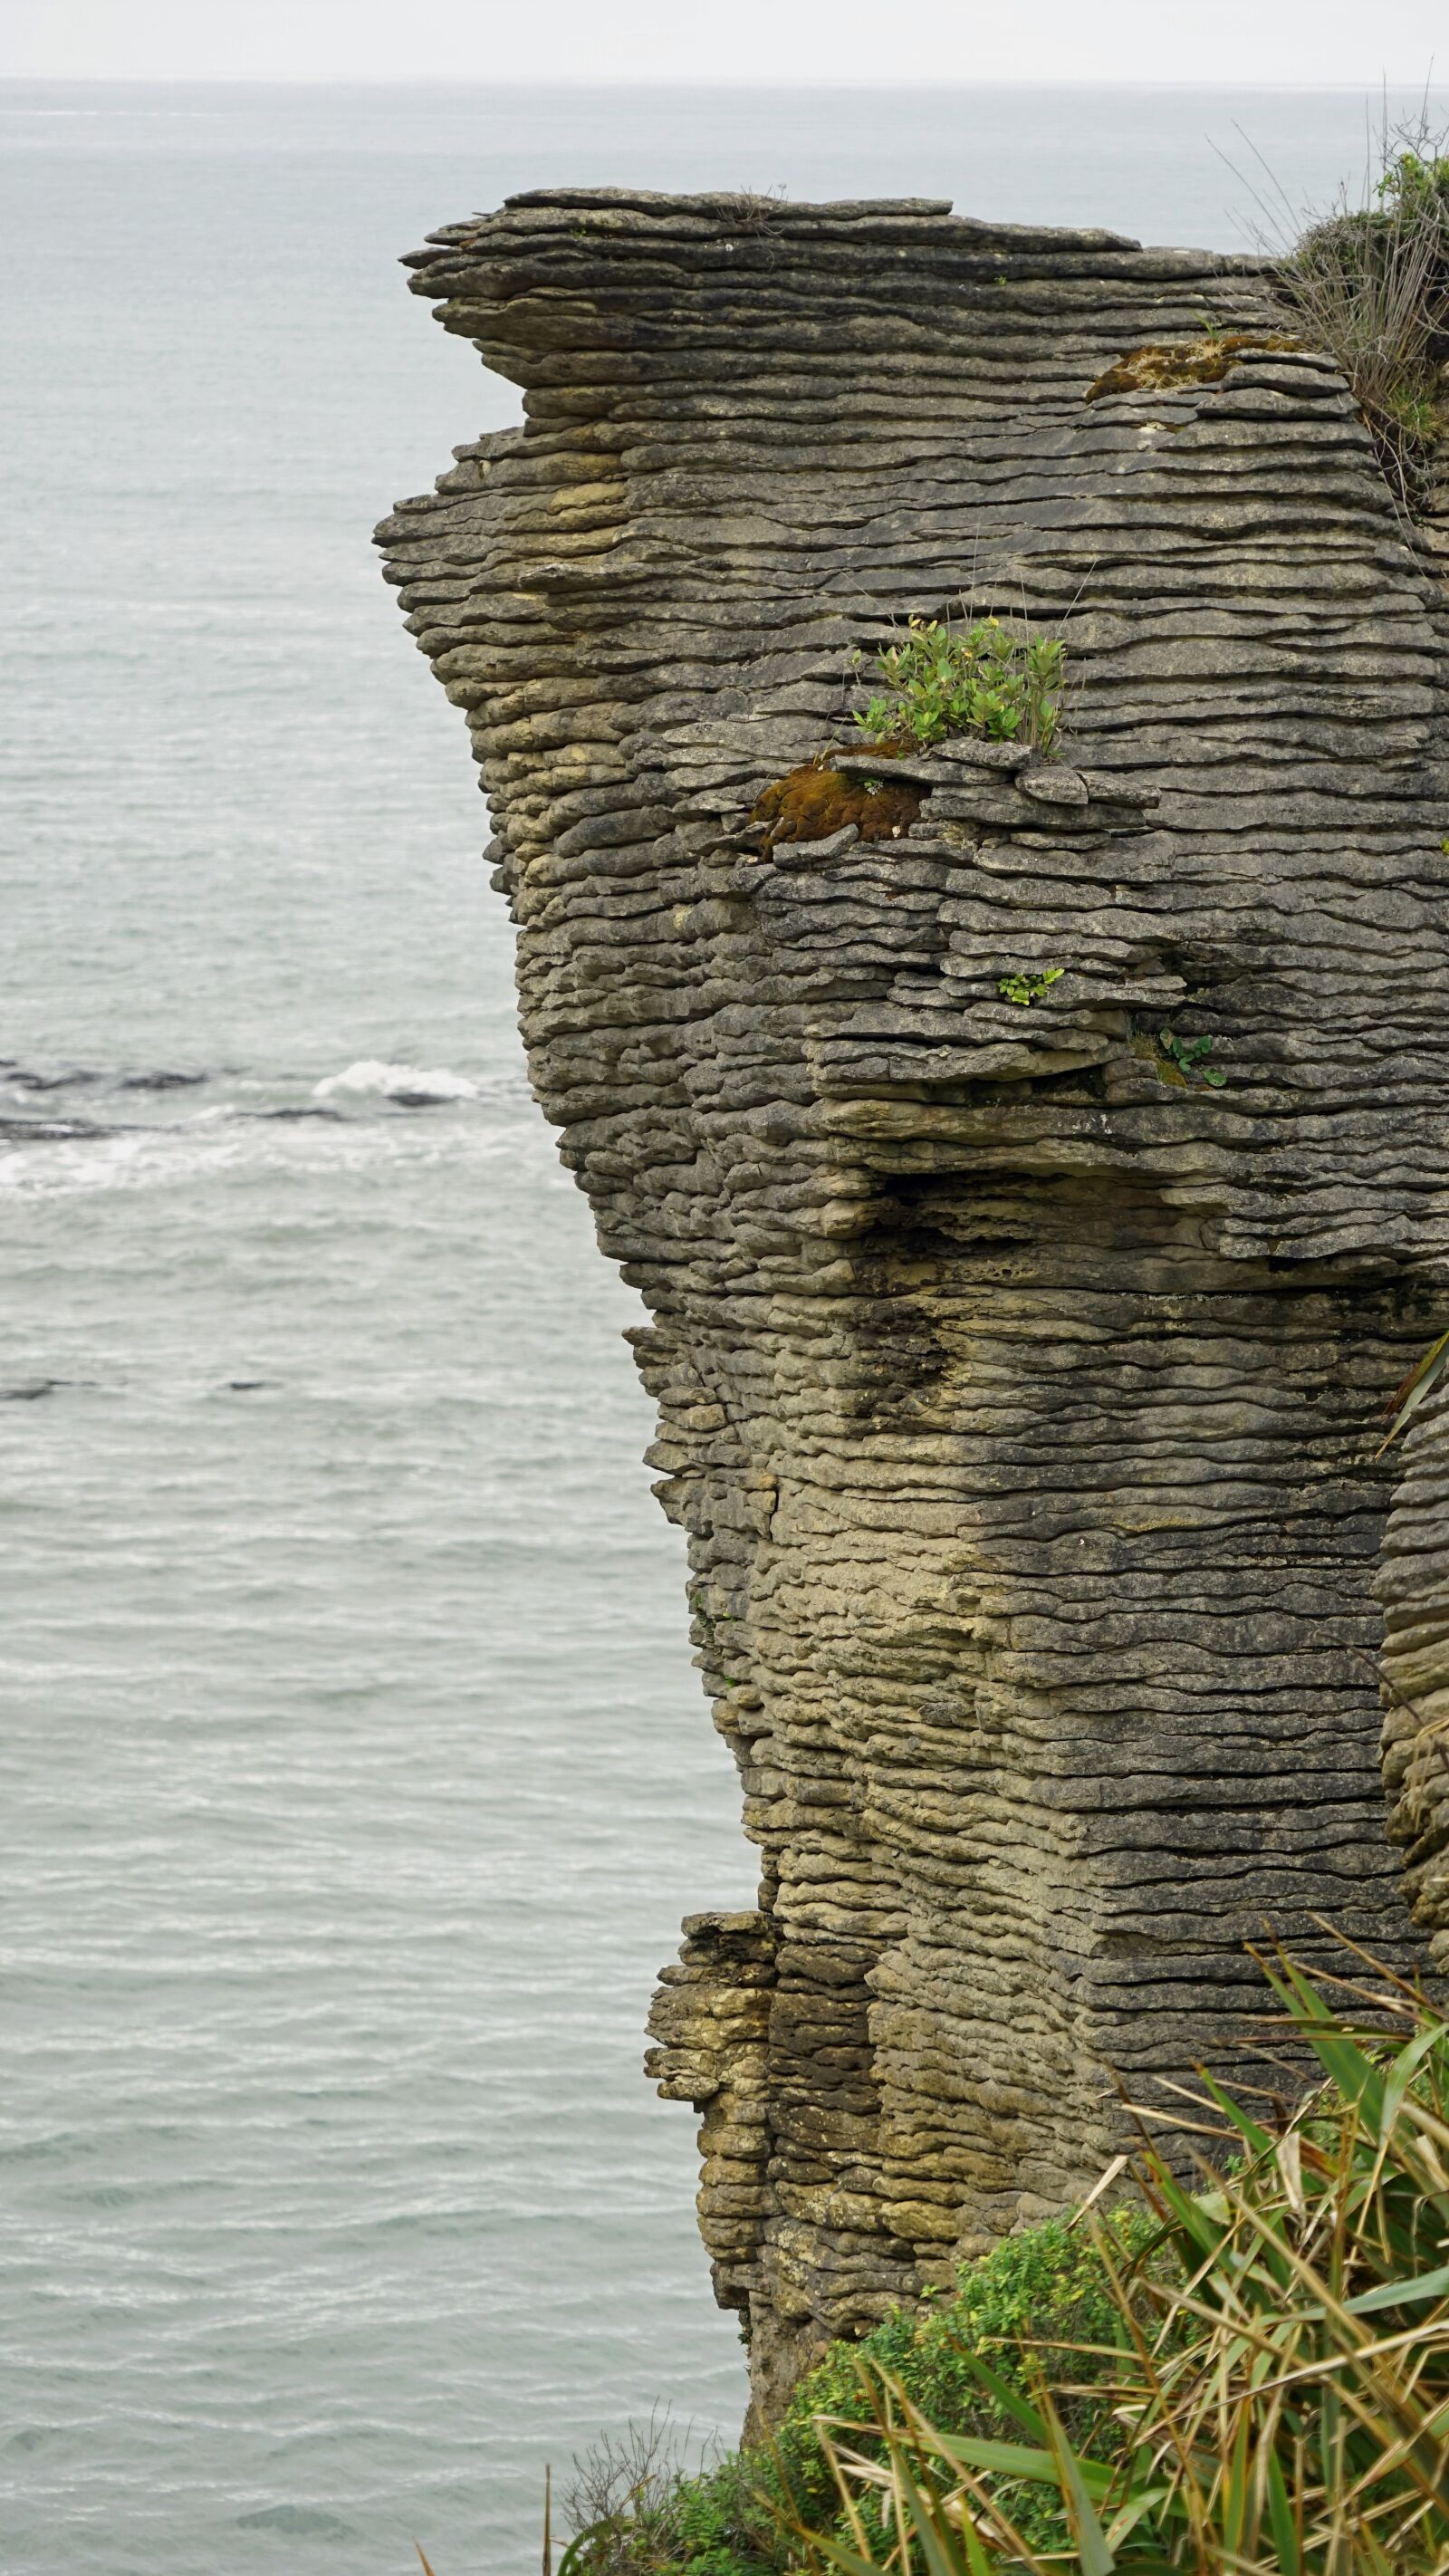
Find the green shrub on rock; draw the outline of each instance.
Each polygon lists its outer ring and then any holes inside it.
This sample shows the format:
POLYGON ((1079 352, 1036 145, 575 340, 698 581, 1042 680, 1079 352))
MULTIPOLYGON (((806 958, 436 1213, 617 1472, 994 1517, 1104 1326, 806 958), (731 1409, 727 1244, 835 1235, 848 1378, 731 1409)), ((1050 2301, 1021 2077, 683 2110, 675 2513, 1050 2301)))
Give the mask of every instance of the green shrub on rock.
POLYGON ((898 643, 880 649, 875 666, 887 693, 873 697, 853 720, 870 741, 883 747, 929 749, 954 735, 976 735, 988 740, 1019 744, 1050 758, 1057 746, 1066 673, 1065 640, 988 616, 963 627, 913 617, 898 643))
MULTIPOLYGON (((1020 2340, 1113 2344, 1118 2317, 1102 2252, 1087 2232, 1058 2217, 1012 2235, 960 2270, 958 2289, 917 2310, 896 2310, 861 2343, 839 2342, 796 2390, 771 2448, 733 2454, 692 2477, 668 2470, 604 2500, 610 2507, 571 2544, 566 2576, 777 2576, 793 2559, 781 2520, 795 2518, 825 2534, 841 2525, 841 2500, 817 2419, 859 2412, 861 2359, 891 2375, 933 2422, 955 2433, 1008 2438, 1016 2428, 983 2391, 970 2359, 983 2356, 1008 2385, 1026 2390, 1020 2340)), ((1147 2211, 1123 2206, 1105 2221, 1105 2236, 1118 2261, 1129 2270, 1157 2231, 1147 2211)), ((1097 2447, 1105 2408, 1086 2394, 1062 2401, 1073 2440, 1089 2452, 1097 2447)), ((1045 2545, 1059 2544, 1064 2530, 1054 2499, 1033 2490, 1020 2503, 1025 2526, 1045 2545)), ((1072 2380, 1082 2386, 1111 2367, 1073 2355, 1072 2380)))

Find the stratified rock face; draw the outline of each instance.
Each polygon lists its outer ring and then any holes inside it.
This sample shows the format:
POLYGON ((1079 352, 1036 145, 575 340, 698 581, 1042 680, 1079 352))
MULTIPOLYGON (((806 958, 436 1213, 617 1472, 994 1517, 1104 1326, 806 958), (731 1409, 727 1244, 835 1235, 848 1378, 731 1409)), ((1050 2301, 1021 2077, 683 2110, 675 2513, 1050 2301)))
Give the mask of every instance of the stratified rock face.
POLYGON ((1440 1976, 1449 1971, 1449 1394, 1438 1394, 1415 1417, 1406 1436, 1403 1473, 1385 1535, 1379 1590, 1385 1611, 1383 1759, 1390 1804, 1389 1836, 1405 1855, 1405 1888, 1415 1925, 1440 1976))
POLYGON ((660 1410, 660 1499, 689 1532, 695 1638, 762 1861, 760 1912, 692 1917, 653 2013, 660 2087, 704 2106, 702 2220, 721 2300, 752 2313, 757 2396, 767 2408, 824 2339, 949 2276, 961 2253, 1082 2190, 1120 2134, 1116 2078, 1135 2095, 1231 2044, 1257 1997, 1241 1942, 1264 1925, 1311 1947, 1315 1911, 1383 1948, 1403 1923, 1377 1772, 1372 1583, 1386 1488, 1366 1425, 1437 1319, 1413 1268, 1447 1248, 1444 648, 1436 583, 1403 537, 1344 384, 1323 358, 1281 346, 1129 369, 1127 390, 1087 393, 1137 346, 1284 329, 1255 264, 954 220, 933 203, 808 207, 551 191, 433 236, 413 283, 527 395, 527 429, 483 439, 381 532, 414 634, 473 729, 519 939, 521 1016, 537 1093, 594 1208, 601 1246, 648 1302, 636 1356, 660 1410), (1074 680, 1062 763, 945 753, 909 768, 922 808, 902 837, 763 845, 747 819, 763 788, 849 730, 850 655, 962 602, 1068 631, 1074 680), (1217 1088, 1163 1058, 1161 1025, 1212 1042, 1217 1088), (1003 998, 1002 979, 1061 967, 1030 1005, 1003 998))

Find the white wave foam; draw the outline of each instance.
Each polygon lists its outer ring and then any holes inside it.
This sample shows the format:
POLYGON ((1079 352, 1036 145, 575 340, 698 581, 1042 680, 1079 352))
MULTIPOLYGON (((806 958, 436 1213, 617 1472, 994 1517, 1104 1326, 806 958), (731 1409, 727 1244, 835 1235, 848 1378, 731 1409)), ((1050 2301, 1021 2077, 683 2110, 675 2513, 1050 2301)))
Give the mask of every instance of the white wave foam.
POLYGON ((428 1119, 304 1118, 280 1121, 264 1118, 204 1125, 199 1122, 0 1149, 0 1198, 205 1188, 230 1182, 342 1182, 348 1175, 457 1165, 460 1155, 471 1163, 511 1159, 537 1160, 539 1133, 529 1121, 435 1121, 428 1119))
POLYGON ((411 1101, 449 1101, 478 1099, 478 1087, 473 1081, 446 1068, 422 1069, 408 1065, 372 1059, 359 1061, 314 1086, 312 1098, 323 1102, 340 1092, 371 1095, 411 1101))

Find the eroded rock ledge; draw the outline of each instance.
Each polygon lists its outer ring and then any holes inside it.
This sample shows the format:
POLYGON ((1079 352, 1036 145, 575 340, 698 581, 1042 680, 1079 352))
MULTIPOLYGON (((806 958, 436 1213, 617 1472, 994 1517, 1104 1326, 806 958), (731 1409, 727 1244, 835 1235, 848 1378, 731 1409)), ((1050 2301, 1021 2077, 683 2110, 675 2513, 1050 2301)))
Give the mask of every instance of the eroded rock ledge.
POLYGON ((413 632, 471 727, 496 825, 496 879, 517 918, 520 1009, 537 1094, 594 1209, 601 1244, 648 1303, 635 1354, 660 1410, 660 1500, 688 1530, 699 1657, 762 1858, 759 1913, 695 1916, 654 2008, 656 2077, 704 2109, 701 2219, 721 2299, 751 2315, 757 2396, 767 2408, 822 2340, 947 2277, 964 2250, 1081 2190, 1113 2148, 1119 2076, 1136 2096, 1238 2034, 1255 1995, 1240 1943, 1264 1924, 1311 1948, 1317 1911, 1382 1947, 1403 1923, 1377 1771, 1372 1585, 1389 1467, 1372 1463, 1372 1410, 1441 1321, 1431 1275, 1449 1246, 1445 1177, 1445 633, 1434 571, 1399 529, 1354 406, 1329 363, 1300 349, 1245 349, 1213 379, 1085 395, 1139 344, 1284 330, 1259 266, 1081 233, 976 225, 931 202, 804 207, 559 190, 443 230, 413 260, 415 288, 526 393, 527 429, 481 439, 380 532, 413 632), (1069 629, 1075 685, 1063 764, 930 762, 920 817, 900 839, 763 846, 746 822, 760 790, 840 733, 850 654, 962 597, 1069 629), (1212 1040, 1225 1087, 1163 1079, 1152 1034, 1162 1021, 1212 1040), (1030 1009, 1002 999, 1003 976, 1065 969, 1030 1009))

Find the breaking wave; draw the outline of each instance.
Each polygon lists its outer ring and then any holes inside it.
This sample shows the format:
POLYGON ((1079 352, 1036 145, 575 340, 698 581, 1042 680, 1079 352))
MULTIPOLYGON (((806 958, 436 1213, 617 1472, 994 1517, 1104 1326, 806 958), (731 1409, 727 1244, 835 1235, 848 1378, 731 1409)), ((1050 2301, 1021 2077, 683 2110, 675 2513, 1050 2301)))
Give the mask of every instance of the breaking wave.
POLYGON ((314 1085, 312 1099, 325 1102, 340 1093, 380 1095, 402 1106, 424 1106, 479 1098, 477 1083, 446 1068, 425 1069, 376 1059, 364 1059, 314 1085))

